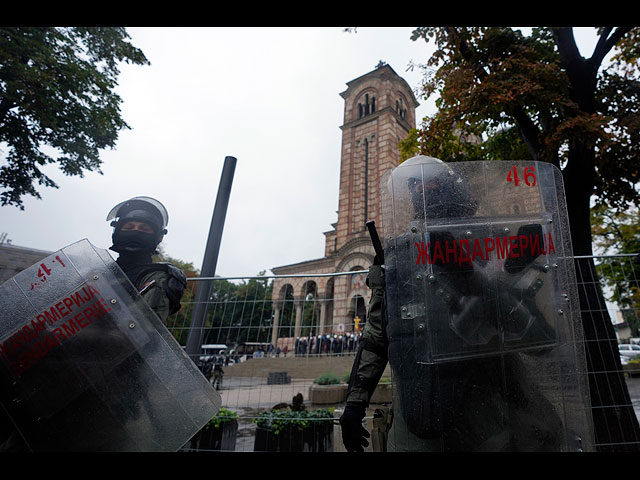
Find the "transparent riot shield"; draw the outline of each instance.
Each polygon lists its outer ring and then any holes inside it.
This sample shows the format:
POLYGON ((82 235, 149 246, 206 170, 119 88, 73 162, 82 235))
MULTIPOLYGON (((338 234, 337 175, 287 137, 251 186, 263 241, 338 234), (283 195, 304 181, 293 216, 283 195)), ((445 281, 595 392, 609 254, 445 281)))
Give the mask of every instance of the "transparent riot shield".
POLYGON ((393 170, 382 182, 383 234, 390 362, 397 380, 398 409, 402 410, 408 427, 418 437, 437 439, 442 450, 588 450, 592 448, 592 432, 583 338, 561 172, 549 163, 504 161, 445 163, 428 157, 414 157, 393 170))
POLYGON ((0 401, 28 446, 35 451, 177 451, 220 409, 220 397, 141 297, 109 254, 92 246, 86 239, 62 249, 20 273, 0 286, 0 401))

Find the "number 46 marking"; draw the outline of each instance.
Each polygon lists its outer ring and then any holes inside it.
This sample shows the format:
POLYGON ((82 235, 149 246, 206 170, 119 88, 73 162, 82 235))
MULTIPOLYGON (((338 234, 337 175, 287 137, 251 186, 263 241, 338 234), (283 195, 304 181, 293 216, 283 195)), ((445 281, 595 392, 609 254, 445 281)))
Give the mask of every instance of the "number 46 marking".
MULTIPOLYGON (((524 183, 528 186, 535 186, 537 181, 534 167, 524 167, 523 176, 524 183)), ((513 182, 515 186, 518 186, 520 182, 520 176, 519 178, 517 167, 513 166, 509 171, 506 180, 509 182, 513 182)))

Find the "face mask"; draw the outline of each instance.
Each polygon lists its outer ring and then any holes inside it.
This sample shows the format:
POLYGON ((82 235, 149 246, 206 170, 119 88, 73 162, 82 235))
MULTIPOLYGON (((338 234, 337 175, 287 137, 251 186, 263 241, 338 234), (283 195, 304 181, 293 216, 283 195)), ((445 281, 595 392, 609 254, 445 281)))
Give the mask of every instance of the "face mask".
POLYGON ((114 234, 114 246, 118 249, 115 251, 154 251, 156 246, 155 236, 152 234, 134 230, 136 231, 120 231, 117 236, 114 234))

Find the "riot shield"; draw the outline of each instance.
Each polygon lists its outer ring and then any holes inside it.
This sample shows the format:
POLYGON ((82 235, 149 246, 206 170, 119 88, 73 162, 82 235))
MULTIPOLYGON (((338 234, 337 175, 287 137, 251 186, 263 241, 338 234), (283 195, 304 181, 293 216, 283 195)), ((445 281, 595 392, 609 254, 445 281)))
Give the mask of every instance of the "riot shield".
POLYGON ((86 239, 64 248, 18 274, 0 286, 0 401, 29 448, 34 451, 177 451, 220 409, 220 397, 141 297, 108 252, 94 248, 86 239))
POLYGON ((500 434, 506 441, 495 449, 518 450, 591 450, 592 432, 585 357, 575 275, 561 173, 551 163, 508 161, 446 163, 427 157, 413 157, 389 173, 382 183, 383 236, 390 362, 397 380, 398 404, 410 429, 418 436, 440 438, 443 449, 483 449, 483 442, 500 434), (465 440, 456 439, 447 447, 447 436, 451 431, 466 432, 465 440), (479 412, 477 405, 493 405, 492 411, 479 412), (546 441, 533 438, 535 432, 545 432, 546 441), (483 426, 478 416, 495 419, 483 426), (477 412, 476 419, 468 417, 471 408, 477 412))

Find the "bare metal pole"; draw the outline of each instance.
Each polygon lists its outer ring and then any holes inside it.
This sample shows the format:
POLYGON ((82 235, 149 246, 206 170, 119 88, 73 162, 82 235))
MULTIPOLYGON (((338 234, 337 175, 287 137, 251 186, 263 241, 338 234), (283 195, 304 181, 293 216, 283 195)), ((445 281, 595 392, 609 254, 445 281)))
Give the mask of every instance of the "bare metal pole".
MULTIPOLYGON (((231 156, 227 156, 224 163, 212 219, 200 276, 214 278, 222 235, 237 159, 231 156)), ((186 347, 186 353, 193 359, 199 353, 202 344, 203 328, 208 308, 208 298, 214 281, 210 280, 202 282, 197 291, 195 301, 195 306, 192 317, 186 347)))

